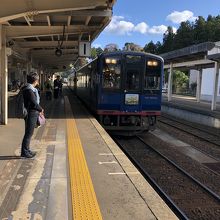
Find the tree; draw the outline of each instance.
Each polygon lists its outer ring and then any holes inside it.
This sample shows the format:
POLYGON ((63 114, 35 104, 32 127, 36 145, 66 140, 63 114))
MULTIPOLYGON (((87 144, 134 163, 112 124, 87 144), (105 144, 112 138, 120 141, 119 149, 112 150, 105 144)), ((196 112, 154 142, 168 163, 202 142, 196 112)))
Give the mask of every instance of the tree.
POLYGON ((107 45, 106 45, 104 49, 104 52, 112 52, 119 51, 119 48, 117 44, 112 43, 107 45))
POLYGON ((183 91, 187 89, 189 83, 189 79, 188 75, 183 72, 182 72, 178 70, 174 70, 173 79, 173 91, 179 92, 183 91))
POLYGON ((161 51, 162 49, 162 45, 160 41, 157 41, 156 45, 155 43, 156 47, 156 54, 161 54, 162 52, 161 51))
POLYGON ((154 41, 150 41, 149 43, 145 45, 144 50, 145 52, 149 53, 156 54, 157 48, 157 46, 152 42, 154 41))
POLYGON ((123 50, 128 51, 134 51, 139 52, 143 50, 144 49, 140 46, 134 43, 127 43, 129 42, 125 43, 124 48, 123 46, 123 50))
POLYGON ((175 33, 174 35, 173 28, 170 26, 168 26, 167 31, 164 33, 163 38, 163 43, 161 48, 161 52, 164 53, 168 52, 169 51, 173 50, 174 39, 175 33))
POLYGON ((193 44, 193 24, 188 21, 184 22, 181 22, 180 26, 177 31, 177 32, 174 38, 173 49, 178 49, 186 47, 193 44))
POLYGON ((91 58, 94 59, 97 57, 97 53, 96 48, 93 47, 91 50, 91 58))
POLYGON ((200 43, 205 42, 208 40, 208 35, 206 31, 206 23, 205 19, 201 16, 200 15, 196 21, 195 20, 194 29, 194 42, 192 43, 196 44, 200 43))
POLYGON ((94 59, 102 53, 103 53, 103 51, 101 47, 95 48, 94 46, 91 50, 91 58, 94 59))
POLYGON ((103 50, 101 47, 100 47, 96 48, 96 50, 97 56, 101 55, 104 51, 103 50))
POLYGON ((212 21, 211 19, 210 23, 208 22, 209 33, 209 35, 211 31, 212 33, 212 41, 220 41, 220 15, 216 16, 212 21))

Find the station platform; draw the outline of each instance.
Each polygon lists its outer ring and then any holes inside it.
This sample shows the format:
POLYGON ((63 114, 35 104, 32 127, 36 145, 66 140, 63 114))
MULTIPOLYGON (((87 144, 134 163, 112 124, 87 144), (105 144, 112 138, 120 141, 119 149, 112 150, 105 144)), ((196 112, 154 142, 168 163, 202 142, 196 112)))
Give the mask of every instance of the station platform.
POLYGON ((33 159, 22 159, 20 156, 20 147, 24 131, 24 124, 23 120, 13 118, 13 95, 10 99, 9 107, 11 110, 8 126, 0 126, 0 220, 15 219, 47 220, 92 219, 96 220, 101 219, 151 220, 155 219, 178 219, 175 215, 153 189, 150 185, 133 165, 111 138, 99 124, 93 116, 91 116, 81 103, 74 95, 67 91, 62 98, 46 102, 44 98, 42 100, 42 106, 44 107, 47 120, 47 124, 37 129, 36 128, 31 144, 33 150, 37 151, 37 156, 33 159))
POLYGON ((220 103, 217 103, 217 109, 213 111, 211 109, 211 102, 205 101, 197 102, 196 98, 187 96, 175 95, 172 96, 172 100, 168 102, 167 96, 163 94, 162 103, 162 113, 165 113, 185 120, 212 127, 216 128, 220 128, 220 103))

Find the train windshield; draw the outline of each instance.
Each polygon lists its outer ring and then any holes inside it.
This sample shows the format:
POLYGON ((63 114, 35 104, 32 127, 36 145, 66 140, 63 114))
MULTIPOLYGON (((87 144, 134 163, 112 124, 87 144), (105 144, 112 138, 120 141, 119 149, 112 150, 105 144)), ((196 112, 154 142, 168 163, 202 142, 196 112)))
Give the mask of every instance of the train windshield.
POLYGON ((104 61, 103 70, 103 88, 112 89, 120 89, 121 70, 121 66, 120 57, 105 57, 104 61))
POLYGON ((151 61, 147 61, 146 64, 146 69, 144 83, 144 90, 147 90, 152 92, 154 91, 158 91, 160 90, 161 76, 161 66, 159 61, 153 60, 151 61))
POLYGON ((129 91, 136 91, 140 90, 140 75, 141 77, 140 70, 140 66, 142 62, 142 56, 134 55, 127 55, 126 58, 126 76, 125 85, 125 89, 129 91))
POLYGON ((130 91, 131 90, 137 90, 141 87, 139 86, 140 84, 140 71, 137 69, 128 69, 127 72, 126 77, 127 75, 126 80, 126 87, 125 89, 130 91))

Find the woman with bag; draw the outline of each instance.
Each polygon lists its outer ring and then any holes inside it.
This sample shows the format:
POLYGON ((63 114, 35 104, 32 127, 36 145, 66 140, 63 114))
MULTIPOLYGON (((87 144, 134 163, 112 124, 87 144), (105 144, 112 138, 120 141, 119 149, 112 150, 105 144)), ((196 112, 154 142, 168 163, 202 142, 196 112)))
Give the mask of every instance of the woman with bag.
POLYGON ((23 92, 24 106, 27 110, 27 116, 24 118, 25 122, 25 132, 22 143, 21 152, 21 157, 29 158, 33 158, 36 154, 36 153, 30 150, 30 144, 31 138, 34 132, 34 129, 37 123, 38 119, 39 116, 43 116, 44 112, 43 108, 40 105, 40 97, 37 89, 36 88, 37 85, 39 85, 39 75, 36 73, 30 73, 27 77, 27 84, 22 88, 23 92))

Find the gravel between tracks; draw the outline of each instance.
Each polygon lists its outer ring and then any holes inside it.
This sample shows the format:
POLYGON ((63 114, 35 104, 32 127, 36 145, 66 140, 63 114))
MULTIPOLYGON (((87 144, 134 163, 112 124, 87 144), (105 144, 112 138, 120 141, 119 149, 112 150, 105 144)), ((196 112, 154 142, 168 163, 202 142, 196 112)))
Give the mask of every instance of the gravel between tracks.
POLYGON ((216 145, 200 139, 192 135, 178 129, 165 124, 160 122, 157 122, 157 128, 158 128, 165 131, 165 132, 178 139, 190 145, 195 147, 200 150, 205 152, 220 161, 220 147, 216 145))
MULTIPOLYGON (((150 175, 162 188, 172 199, 187 215, 191 219, 220 219, 220 206, 219 202, 209 195, 187 177, 179 172, 178 170, 171 165, 168 165, 166 161, 158 157, 158 155, 153 152, 144 145, 145 144, 138 143, 134 140, 130 139, 123 139, 118 142, 125 147, 130 156, 134 157, 141 164, 142 168, 146 170, 150 175)), ((169 152, 168 148, 164 146, 163 142, 158 142, 151 134, 141 136, 147 140, 148 145, 156 144, 160 148, 167 148, 168 152, 169 152)), ((175 158, 179 157, 179 152, 171 151, 171 155, 175 158)))
POLYGON ((214 173, 206 167, 189 157, 181 153, 176 146, 167 143, 160 139, 156 137, 153 134, 149 133, 148 134, 140 135, 148 144, 158 150, 185 170, 190 173, 193 177, 197 179, 212 190, 219 195, 220 195, 220 175, 214 173))

